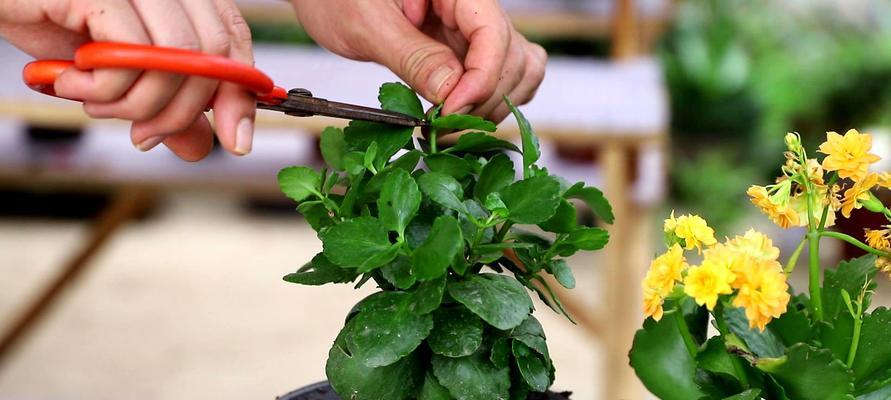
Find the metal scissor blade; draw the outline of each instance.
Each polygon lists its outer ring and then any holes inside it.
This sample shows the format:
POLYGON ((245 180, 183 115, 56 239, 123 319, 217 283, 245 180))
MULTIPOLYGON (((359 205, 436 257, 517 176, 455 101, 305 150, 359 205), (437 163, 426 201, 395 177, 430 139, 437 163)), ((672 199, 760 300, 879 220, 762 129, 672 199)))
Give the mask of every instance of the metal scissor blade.
POLYGON ((289 94, 288 99, 276 106, 259 105, 260 108, 269 109, 283 112, 289 115, 300 116, 307 116, 318 115, 338 118, 376 122, 409 127, 421 127, 429 125, 426 121, 401 113, 345 103, 335 102, 320 98, 313 97, 304 91, 292 90, 289 94))

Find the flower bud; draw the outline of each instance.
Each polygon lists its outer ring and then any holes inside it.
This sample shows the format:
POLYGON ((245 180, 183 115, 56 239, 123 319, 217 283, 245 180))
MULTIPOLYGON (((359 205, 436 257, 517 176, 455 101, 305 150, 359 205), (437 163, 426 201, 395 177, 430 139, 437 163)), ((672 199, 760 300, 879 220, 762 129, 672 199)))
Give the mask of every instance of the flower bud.
POLYGON ((869 198, 865 199, 859 199, 858 202, 864 206, 868 211, 879 213, 884 213, 885 207, 881 202, 872 192, 868 192, 869 198))
POLYGON ((797 154, 800 150, 802 146, 800 137, 795 133, 787 133, 784 139, 785 144, 790 151, 797 154))

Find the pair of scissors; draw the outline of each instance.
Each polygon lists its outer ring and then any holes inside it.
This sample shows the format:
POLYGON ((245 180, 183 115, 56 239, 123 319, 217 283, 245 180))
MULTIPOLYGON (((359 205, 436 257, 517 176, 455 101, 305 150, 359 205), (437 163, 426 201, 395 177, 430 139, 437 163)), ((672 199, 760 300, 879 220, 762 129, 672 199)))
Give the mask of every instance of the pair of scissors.
POLYGON ((257 95, 257 108, 282 112, 288 115, 302 117, 317 115, 390 124, 411 127, 423 127, 429 125, 425 120, 397 112, 331 101, 313 96, 311 92, 301 88, 286 90, 278 86, 263 72, 251 66, 220 56, 186 50, 145 45, 103 42, 91 42, 82 46, 76 51, 74 60, 39 60, 27 64, 23 71, 23 79, 30 88, 48 95, 56 96, 53 87, 54 82, 63 71, 71 67, 86 71, 104 68, 155 70, 209 78, 239 84, 257 95))

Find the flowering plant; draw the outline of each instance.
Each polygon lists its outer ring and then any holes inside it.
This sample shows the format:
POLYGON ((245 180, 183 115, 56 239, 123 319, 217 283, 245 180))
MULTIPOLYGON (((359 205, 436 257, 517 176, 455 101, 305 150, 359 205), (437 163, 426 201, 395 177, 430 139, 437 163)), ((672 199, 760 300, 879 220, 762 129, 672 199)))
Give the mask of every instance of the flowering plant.
POLYGON ((504 99, 520 125, 521 147, 486 133, 496 131, 495 123, 469 115, 439 116, 437 107, 425 116, 417 95, 404 85, 389 82, 380 88, 381 108, 427 119, 432 128, 416 142, 411 128, 352 121, 346 129, 328 128, 321 134, 320 149, 327 166, 321 172, 305 167, 283 168, 278 177, 282 192, 299 203, 297 209, 318 233, 324 250, 284 280, 299 284, 356 283, 357 288, 372 280, 380 290, 360 301, 347 315, 345 325, 330 349, 326 372, 332 388, 345 400, 419 400, 567 399, 566 395, 544 394, 553 382, 555 373, 541 324, 531 315, 533 304, 526 289, 533 291, 555 311, 566 314, 544 276, 549 275, 568 289, 576 284, 565 258, 581 250, 598 250, 608 243, 605 229, 578 225, 574 199, 585 203, 606 222, 613 222, 611 207, 599 190, 580 183, 571 185, 535 165, 540 153, 536 137, 522 113, 504 99), (447 148, 436 139, 451 130, 469 130, 447 148), (522 161, 519 181, 507 151, 520 153, 522 161), (544 234, 523 230, 520 226, 533 227, 544 234))
POLYGON ((831 131, 817 151, 825 155, 821 161, 809 157, 797 134, 788 134, 782 175, 770 186, 751 186, 747 192, 754 204, 781 228, 806 227, 805 237, 783 265, 780 261, 780 252, 769 237, 756 230, 719 242, 705 220, 695 215, 671 216, 664 225, 668 251, 654 259, 643 281, 645 322, 634 338, 629 362, 647 388, 661 399, 797 399, 891 399, 891 310, 881 307, 870 309, 877 271, 891 272, 891 226, 867 227, 863 240, 829 229, 837 218, 849 218, 855 208, 883 214, 891 222, 891 210, 879 201, 873 191, 891 189, 891 172, 873 173, 868 168, 880 158, 871 153, 872 137, 852 129, 843 136, 831 131), (841 262, 835 269, 826 269, 821 283, 820 238, 840 239, 868 252, 866 256, 841 262), (809 287, 808 295, 793 292, 786 281, 807 246, 809 287), (687 256, 698 258, 698 265, 690 265, 687 256))

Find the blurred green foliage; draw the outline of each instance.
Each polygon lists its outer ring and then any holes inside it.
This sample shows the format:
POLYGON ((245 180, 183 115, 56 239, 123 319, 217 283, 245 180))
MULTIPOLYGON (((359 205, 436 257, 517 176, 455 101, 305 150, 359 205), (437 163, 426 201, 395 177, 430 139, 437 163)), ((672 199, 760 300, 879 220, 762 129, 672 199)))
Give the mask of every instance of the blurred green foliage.
MULTIPOLYGON (((739 198, 749 183, 736 179, 722 180, 715 177, 739 176, 740 166, 754 177, 770 177, 781 162, 776 156, 781 153, 783 135, 790 131, 800 132, 807 144, 815 144, 825 137, 825 131, 844 131, 850 128, 863 129, 891 122, 891 25, 891 2, 818 0, 804 1, 763 0, 686 0, 679 3, 676 21, 659 49, 672 104, 672 127, 675 143, 676 170, 672 175, 672 194, 682 207, 700 207, 706 200, 710 206, 739 198), (699 197, 704 182, 714 182, 709 200, 699 197)), ((723 217, 732 222, 732 213, 723 217)))

